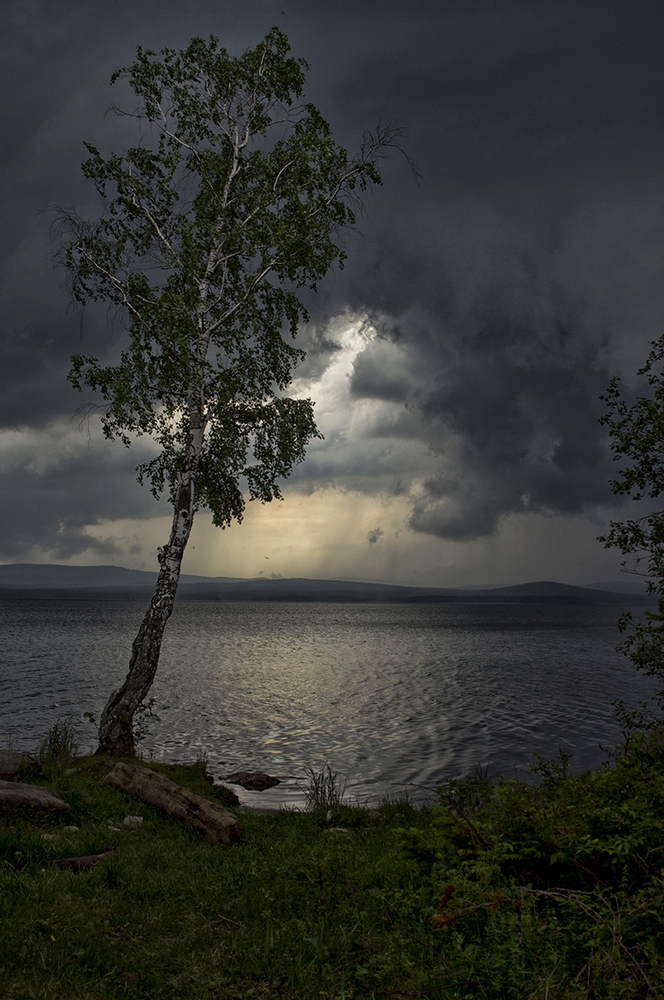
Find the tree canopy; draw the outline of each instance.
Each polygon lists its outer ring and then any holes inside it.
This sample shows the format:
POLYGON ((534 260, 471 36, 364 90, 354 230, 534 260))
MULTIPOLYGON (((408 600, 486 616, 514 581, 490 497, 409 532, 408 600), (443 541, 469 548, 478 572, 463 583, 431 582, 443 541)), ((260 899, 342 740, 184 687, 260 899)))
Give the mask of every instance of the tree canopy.
POLYGON ((281 495, 276 481, 304 456, 304 445, 316 431, 310 402, 284 398, 293 366, 303 355, 283 337, 285 331, 293 335, 308 316, 296 290, 314 287, 335 261, 342 265, 346 254, 333 237, 356 219, 349 195, 381 180, 374 157, 387 135, 370 138, 359 156, 353 159, 331 138, 329 126, 312 104, 294 105, 303 92, 305 61, 288 57, 288 38, 275 27, 256 49, 231 58, 215 39, 193 39, 184 51, 164 50, 160 57, 139 47, 135 64, 114 74, 113 82, 125 77, 141 103, 130 114, 147 125, 141 144, 107 157, 91 144, 82 170, 99 191, 105 211, 101 218, 90 223, 69 212, 63 217, 72 236, 63 247, 78 302, 102 299, 117 304, 126 316, 130 342, 116 365, 101 366, 94 356, 74 356, 70 379, 76 387, 98 390, 108 405, 102 419, 105 433, 129 443, 133 434, 149 434, 160 444, 160 455, 139 469, 158 496, 167 482, 172 491, 192 420, 205 426, 205 441, 198 459, 196 507, 207 506, 220 527, 243 515, 243 477, 250 497, 266 501, 281 495), (245 460, 251 445, 253 461, 245 460))

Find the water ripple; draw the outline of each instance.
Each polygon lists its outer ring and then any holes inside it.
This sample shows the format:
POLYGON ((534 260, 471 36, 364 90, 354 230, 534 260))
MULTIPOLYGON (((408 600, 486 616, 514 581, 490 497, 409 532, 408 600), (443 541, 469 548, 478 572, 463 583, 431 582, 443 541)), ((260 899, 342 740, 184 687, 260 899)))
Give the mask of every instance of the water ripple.
MULTIPOLYGON (((301 803, 303 790, 295 777, 326 761, 349 776, 349 792, 362 800, 412 787, 432 788, 445 777, 470 773, 479 765, 508 775, 532 762, 534 752, 550 758, 560 748, 572 752, 577 769, 597 765, 619 735, 611 707, 613 697, 634 704, 650 695, 655 687, 615 652, 617 608, 505 605, 433 605, 222 604, 178 603, 166 636, 158 675, 152 690, 161 721, 152 723, 144 749, 162 758, 183 759, 205 752, 215 773, 254 767, 291 777, 269 793, 246 793, 244 799, 269 804, 301 803)), ((100 713, 107 695, 124 677, 128 653, 143 610, 139 603, 0 601, 3 649, 0 655, 0 739, 29 750, 61 714, 100 713)))

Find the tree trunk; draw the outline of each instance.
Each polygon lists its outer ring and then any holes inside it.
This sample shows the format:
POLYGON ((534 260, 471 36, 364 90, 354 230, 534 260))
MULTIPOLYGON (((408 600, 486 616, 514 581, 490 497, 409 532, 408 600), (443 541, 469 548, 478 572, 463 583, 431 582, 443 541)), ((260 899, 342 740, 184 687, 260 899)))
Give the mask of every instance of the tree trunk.
POLYGON ((158 550, 160 568, 154 593, 133 644, 128 673, 122 686, 112 693, 102 712, 99 728, 99 743, 96 753, 118 757, 135 754, 133 723, 134 714, 147 695, 156 674, 164 631, 172 612, 179 581, 182 559, 192 529, 195 505, 195 486, 196 472, 203 434, 202 428, 195 428, 190 433, 184 460, 179 473, 175 497, 172 527, 168 544, 158 550))

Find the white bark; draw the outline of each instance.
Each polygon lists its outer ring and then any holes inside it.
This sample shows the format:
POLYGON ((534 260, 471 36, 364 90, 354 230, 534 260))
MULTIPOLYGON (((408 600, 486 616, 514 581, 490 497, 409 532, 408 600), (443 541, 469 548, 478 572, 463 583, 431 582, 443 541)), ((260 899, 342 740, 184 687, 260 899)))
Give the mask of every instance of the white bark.
POLYGON ((188 446, 178 476, 171 533, 167 545, 158 550, 160 568, 154 593, 133 644, 128 673, 122 686, 111 694, 100 718, 98 753, 114 756, 130 755, 134 753, 133 718, 138 707, 144 700, 153 682, 156 673, 165 627, 171 615, 178 586, 183 556, 190 536, 194 518, 196 473, 203 442, 203 426, 196 426, 190 430, 188 446))

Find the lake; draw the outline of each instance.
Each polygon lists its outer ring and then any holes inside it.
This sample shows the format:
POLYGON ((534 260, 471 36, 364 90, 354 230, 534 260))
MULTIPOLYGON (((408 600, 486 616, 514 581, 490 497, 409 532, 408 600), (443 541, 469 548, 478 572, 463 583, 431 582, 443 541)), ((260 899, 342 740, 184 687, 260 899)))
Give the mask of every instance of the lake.
MULTIPOLYGON (((618 608, 507 604, 433 604, 427 605, 179 602, 167 629, 159 670, 152 692, 159 721, 151 721, 142 752, 166 760, 189 760, 204 752, 215 776, 241 769, 260 769, 284 778, 282 785, 263 793, 240 793, 248 805, 301 805, 306 768, 328 764, 348 777, 348 796, 364 802, 407 791, 415 798, 428 796, 443 778, 469 774, 479 766, 504 775, 525 777, 534 754, 555 757, 559 747, 571 754, 574 771, 598 765, 620 736, 610 701, 619 697, 632 706, 654 693, 654 685, 616 651, 618 608)), ((92 711, 97 718, 109 694, 124 678, 131 643, 144 610, 140 602, 0 600, 0 745, 31 751, 58 717, 92 711)), ((82 751, 94 747, 94 728, 81 724, 82 751)))

